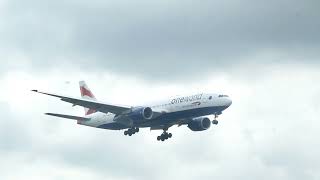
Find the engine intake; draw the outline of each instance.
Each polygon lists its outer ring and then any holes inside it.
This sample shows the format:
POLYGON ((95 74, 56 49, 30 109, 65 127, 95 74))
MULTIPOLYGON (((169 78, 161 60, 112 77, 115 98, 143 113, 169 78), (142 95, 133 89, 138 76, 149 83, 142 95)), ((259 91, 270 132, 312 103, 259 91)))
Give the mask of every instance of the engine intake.
POLYGON ((199 118, 195 118, 191 120, 188 124, 188 128, 192 130, 193 131, 203 131, 209 129, 211 126, 211 122, 209 118, 205 117, 201 117, 199 118))
POLYGON ((130 118, 135 121, 144 120, 148 120, 152 119, 153 115, 153 110, 149 107, 140 107, 136 108, 133 108, 132 111, 129 115, 130 118))

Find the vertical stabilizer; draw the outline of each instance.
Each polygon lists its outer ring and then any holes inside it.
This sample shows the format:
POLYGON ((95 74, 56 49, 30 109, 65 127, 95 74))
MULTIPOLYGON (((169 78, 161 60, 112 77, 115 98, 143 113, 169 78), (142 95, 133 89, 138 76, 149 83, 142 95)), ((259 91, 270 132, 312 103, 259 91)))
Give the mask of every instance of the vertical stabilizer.
MULTIPOLYGON (((91 91, 86 84, 85 81, 80 81, 79 83, 81 95, 81 97, 88 100, 92 100, 95 101, 96 99, 92 92, 91 91)), ((92 109, 84 108, 85 110, 85 115, 89 115, 96 112, 96 110, 92 109)))

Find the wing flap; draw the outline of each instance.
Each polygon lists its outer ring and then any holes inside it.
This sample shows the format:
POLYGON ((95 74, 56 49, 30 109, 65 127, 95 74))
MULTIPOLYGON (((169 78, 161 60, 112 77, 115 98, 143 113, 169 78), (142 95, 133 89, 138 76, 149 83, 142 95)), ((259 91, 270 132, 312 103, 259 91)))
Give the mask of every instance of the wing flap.
POLYGON ((45 113, 45 115, 53 116, 63 118, 69 119, 82 121, 86 121, 90 120, 90 118, 75 116, 62 114, 50 113, 45 113))

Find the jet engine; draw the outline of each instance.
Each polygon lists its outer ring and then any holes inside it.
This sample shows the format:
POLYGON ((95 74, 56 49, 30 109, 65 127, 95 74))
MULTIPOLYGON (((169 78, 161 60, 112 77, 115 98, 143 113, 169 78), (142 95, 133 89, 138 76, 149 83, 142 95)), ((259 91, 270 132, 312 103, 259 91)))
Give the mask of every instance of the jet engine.
POLYGON ((136 107, 138 108, 133 108, 131 112, 130 114, 129 112, 129 116, 132 120, 136 121, 143 120, 148 120, 152 119, 153 115, 153 110, 149 107, 136 107))
POLYGON ((195 118, 191 120, 188 124, 188 128, 192 130, 193 131, 203 131, 209 129, 211 125, 211 122, 209 118, 205 117, 198 117, 200 118, 195 118))

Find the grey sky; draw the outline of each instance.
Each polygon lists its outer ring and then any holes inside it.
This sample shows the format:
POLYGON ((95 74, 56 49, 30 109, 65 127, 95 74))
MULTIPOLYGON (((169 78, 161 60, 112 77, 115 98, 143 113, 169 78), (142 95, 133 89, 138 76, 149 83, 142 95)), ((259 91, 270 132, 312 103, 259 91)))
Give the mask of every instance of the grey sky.
MULTIPOLYGON (((1 38, 2 59, 11 60, 12 55, 27 59, 26 67, 34 70, 51 68, 50 64, 54 64, 57 68, 71 67, 85 68, 95 72, 106 70, 121 74, 132 74, 144 78, 151 76, 155 79, 168 79, 166 75, 170 73, 172 79, 182 78, 196 67, 203 68, 197 74, 204 75, 208 72, 217 72, 217 66, 222 67, 227 71, 244 63, 253 63, 268 64, 278 62, 302 61, 317 64, 319 55, 320 39, 318 32, 320 25, 319 18, 320 14, 318 10, 319 2, 315 0, 299 1, 282 0, 278 1, 242 1, 234 0, 225 2, 221 1, 134 1, 50 1, 6 1, 2 3, 1 38), (264 58, 265 54, 276 54, 277 58, 264 58)), ((20 66, 15 64, 11 66, 20 66)))
POLYGON ((124 0, 98 1, 54 1, 34 0, 30 1, 0 0, 0 82, 2 91, 0 95, 0 112, 2 116, 0 123, 0 179, 114 179, 215 179, 232 180, 236 179, 315 180, 320 178, 319 137, 320 88, 319 84, 320 76, 320 21, 319 0, 293 1, 286 0, 256 1, 245 0, 217 1, 152 1, 142 0, 134 1, 124 0), (73 121, 61 120, 44 116, 43 112, 54 112, 81 115, 84 110, 53 99, 29 93, 30 89, 37 88, 75 96, 79 95, 77 80, 87 80, 89 85, 99 99, 128 105, 137 104, 152 99, 184 93, 204 91, 225 92, 231 96, 234 103, 221 118, 220 124, 205 132, 195 133, 184 127, 169 129, 175 137, 166 143, 160 143, 155 140, 160 131, 150 133, 147 129, 130 138, 123 136, 122 132, 101 130, 76 125, 73 121))

